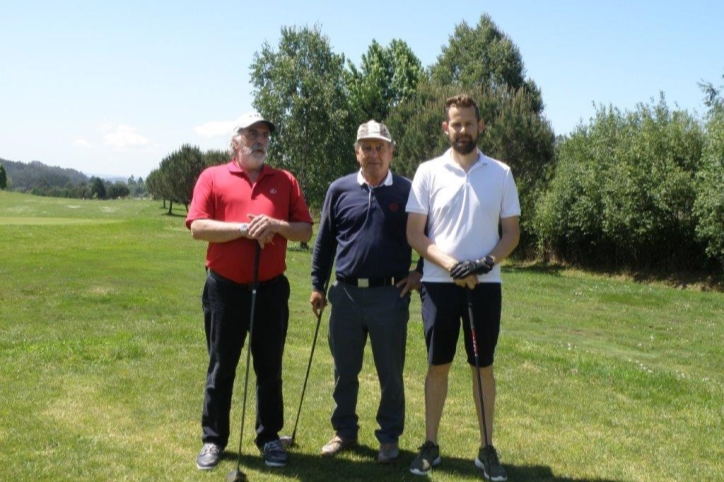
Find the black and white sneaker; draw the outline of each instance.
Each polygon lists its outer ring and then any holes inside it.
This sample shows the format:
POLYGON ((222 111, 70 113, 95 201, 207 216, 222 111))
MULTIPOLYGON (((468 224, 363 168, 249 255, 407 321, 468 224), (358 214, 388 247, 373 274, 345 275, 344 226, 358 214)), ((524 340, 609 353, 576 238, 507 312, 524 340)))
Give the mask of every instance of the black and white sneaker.
POLYGON ((505 482, 507 479, 507 474, 500 461, 496 449, 491 445, 489 445, 480 449, 477 457, 474 462, 479 469, 482 469, 484 478, 493 482, 505 482))
POLYGON ((221 446, 211 443, 205 443, 203 446, 196 459, 196 465, 199 470, 210 470, 216 467, 219 463, 222 450, 221 446))
POLYGON ((270 467, 286 467, 288 460, 288 455, 279 439, 265 443, 262 450, 263 452, 263 459, 265 464, 270 467))

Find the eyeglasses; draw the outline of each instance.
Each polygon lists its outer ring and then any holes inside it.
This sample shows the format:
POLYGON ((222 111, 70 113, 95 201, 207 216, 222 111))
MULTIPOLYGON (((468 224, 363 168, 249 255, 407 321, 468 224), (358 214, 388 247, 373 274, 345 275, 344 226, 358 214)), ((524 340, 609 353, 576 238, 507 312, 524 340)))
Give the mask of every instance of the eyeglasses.
POLYGON ((267 140, 270 138, 270 131, 259 131, 255 129, 251 128, 243 129, 237 131, 249 140, 255 140, 260 137, 267 140))

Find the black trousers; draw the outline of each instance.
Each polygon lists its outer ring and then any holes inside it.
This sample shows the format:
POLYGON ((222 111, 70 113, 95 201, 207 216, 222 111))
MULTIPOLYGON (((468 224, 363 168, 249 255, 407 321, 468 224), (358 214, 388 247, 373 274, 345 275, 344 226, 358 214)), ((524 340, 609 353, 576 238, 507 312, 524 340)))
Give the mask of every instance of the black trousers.
MULTIPOLYGON (((230 423, 230 413, 235 376, 241 353, 249 329, 252 292, 248 286, 238 284, 209 272, 204 288, 202 298, 207 346, 209 357, 202 415, 202 441, 226 447, 229 439, 230 423)), ((260 284, 256 296, 255 315, 250 345, 254 372, 256 376, 256 444, 260 447, 272 440, 278 439, 284 422, 284 414, 282 390, 282 358, 288 326, 289 314, 288 304, 290 289, 288 279, 282 275, 273 281, 260 284)))

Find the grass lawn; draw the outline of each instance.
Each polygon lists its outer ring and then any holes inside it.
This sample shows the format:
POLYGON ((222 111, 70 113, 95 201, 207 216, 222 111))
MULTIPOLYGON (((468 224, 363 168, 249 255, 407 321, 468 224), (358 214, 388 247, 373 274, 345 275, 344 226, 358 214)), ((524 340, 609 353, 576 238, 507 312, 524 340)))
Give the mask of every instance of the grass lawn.
MULTIPOLYGON (((195 469, 195 457, 200 447, 200 415, 206 358, 200 303, 205 243, 193 241, 183 224, 185 211, 181 206, 170 217, 157 201, 69 201, 0 191, 0 481, 222 481, 236 465, 243 383, 243 352, 232 415, 232 439, 220 467, 209 473, 195 469)), ((724 293, 676 290, 656 283, 645 284, 572 271, 505 265, 503 327, 496 360, 497 387, 496 444, 511 481, 724 481, 724 293)), ((375 413, 379 392, 369 350, 361 378, 359 408, 361 447, 329 461, 317 453, 330 436, 332 366, 326 343, 326 315, 323 321, 291 463, 284 469, 266 469, 253 446, 254 391, 248 400, 242 468, 251 481, 424 480, 407 469, 424 437, 423 383, 426 366, 418 297, 413 296, 406 367, 407 425, 401 441, 401 462, 392 466, 376 465, 375 413)), ((443 462, 428 479, 435 481, 477 481, 481 475, 472 463, 478 443, 469 372, 460 355, 454 364, 440 438, 443 462)), ((287 261, 292 290, 290 327, 285 356, 286 431, 292 431, 316 321, 309 306, 310 252, 291 247, 287 261)))

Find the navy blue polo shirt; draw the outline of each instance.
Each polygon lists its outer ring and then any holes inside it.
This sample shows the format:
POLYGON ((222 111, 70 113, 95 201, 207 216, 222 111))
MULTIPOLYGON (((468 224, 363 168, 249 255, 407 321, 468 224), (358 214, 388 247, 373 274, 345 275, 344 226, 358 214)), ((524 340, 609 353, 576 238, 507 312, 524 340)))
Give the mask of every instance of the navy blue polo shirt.
POLYGON ((312 259, 312 282, 314 290, 323 291, 327 277, 336 256, 336 275, 342 278, 377 278, 406 277, 410 270, 411 250, 406 238, 407 215, 405 208, 411 187, 411 180, 391 173, 392 182, 374 188, 358 182, 358 172, 338 179, 331 184, 326 195, 312 259))

